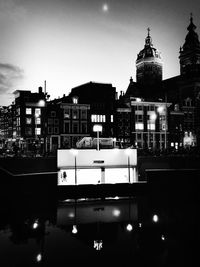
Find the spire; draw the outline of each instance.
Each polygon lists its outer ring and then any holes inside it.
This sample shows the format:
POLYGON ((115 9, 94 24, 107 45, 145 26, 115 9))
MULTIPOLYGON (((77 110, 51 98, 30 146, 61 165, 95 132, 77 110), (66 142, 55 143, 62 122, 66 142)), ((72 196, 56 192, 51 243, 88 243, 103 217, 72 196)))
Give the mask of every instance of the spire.
POLYGON ((186 36, 184 45, 183 46, 184 51, 186 49, 191 49, 191 48, 193 49, 198 47, 199 49, 200 45, 198 37, 198 35, 195 31, 196 27, 196 25, 194 25, 193 20, 193 15, 191 12, 190 17, 190 23, 188 27, 187 26, 188 34, 186 36))
POLYGON ((148 26, 147 30, 148 34, 145 40, 145 47, 153 47, 151 35, 150 37, 150 29, 148 26))
POLYGON ((198 35, 195 30, 196 30, 196 26, 193 22, 193 15, 191 12, 190 17, 190 23, 188 27, 187 28, 188 32, 185 38, 185 41, 179 52, 180 54, 179 58, 180 60, 180 66, 181 74, 186 74, 188 75, 192 73, 197 73, 199 72, 200 54, 200 44, 199 40, 198 35))
POLYGON ((193 22, 193 15, 194 14, 190 13, 190 23, 188 27, 187 28, 187 29, 190 33, 190 31, 195 31, 196 27, 193 22))

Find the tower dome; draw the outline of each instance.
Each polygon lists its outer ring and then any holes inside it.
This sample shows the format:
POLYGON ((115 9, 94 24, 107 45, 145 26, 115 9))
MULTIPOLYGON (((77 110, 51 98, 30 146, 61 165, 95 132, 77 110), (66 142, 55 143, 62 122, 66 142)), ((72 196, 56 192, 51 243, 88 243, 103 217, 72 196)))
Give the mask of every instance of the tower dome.
POLYGON ((150 30, 151 29, 147 28, 148 34, 145 40, 145 44, 143 49, 141 50, 137 56, 136 65, 136 78, 138 83, 146 85, 152 85, 162 80, 162 62, 161 58, 160 53, 157 49, 153 47, 151 35, 150 37, 150 30))

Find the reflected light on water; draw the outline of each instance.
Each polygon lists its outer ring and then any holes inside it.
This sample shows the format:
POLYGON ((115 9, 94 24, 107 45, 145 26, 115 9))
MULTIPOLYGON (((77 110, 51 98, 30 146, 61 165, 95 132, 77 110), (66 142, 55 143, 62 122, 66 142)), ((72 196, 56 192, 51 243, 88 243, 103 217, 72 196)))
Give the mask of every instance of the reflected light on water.
POLYGON ((154 214, 152 218, 153 222, 157 223, 159 220, 159 219, 158 215, 154 214))
POLYGON ((74 218, 74 216, 75 216, 73 212, 70 212, 68 215, 69 218, 74 218))
POLYGON ((161 236, 162 241, 166 241, 164 240, 166 239, 164 235, 161 235, 161 236))
POLYGON ((39 225, 38 220, 37 220, 33 223, 32 227, 33 229, 37 229, 39 225))
POLYGON ((42 254, 40 252, 36 257, 36 261, 39 262, 42 260, 42 254))
POLYGON ((113 209, 112 214, 114 214, 112 215, 116 217, 120 216, 121 212, 119 209, 113 209))
POLYGON ((94 240, 94 248, 97 250, 101 250, 103 246, 103 241, 101 240, 94 240))
POLYGON ((126 228, 128 231, 132 231, 133 227, 132 224, 128 223, 130 224, 127 224, 126 228))
POLYGON ((77 234, 78 230, 76 225, 73 225, 72 232, 73 234, 77 234))

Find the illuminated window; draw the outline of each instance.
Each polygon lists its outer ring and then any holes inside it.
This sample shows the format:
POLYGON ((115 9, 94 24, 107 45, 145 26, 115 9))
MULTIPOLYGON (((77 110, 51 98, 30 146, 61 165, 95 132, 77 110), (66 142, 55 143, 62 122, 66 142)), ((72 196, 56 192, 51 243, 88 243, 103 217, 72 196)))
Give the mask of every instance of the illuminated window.
POLYGON ((72 100, 74 104, 78 104, 78 97, 73 97, 72 100))
POLYGON ((30 108, 26 108, 26 113, 27 115, 31 115, 32 113, 32 109, 30 108))
POLYGON ((148 123, 147 128, 149 130, 155 130, 155 123, 148 123))
POLYGON ((35 135, 41 135, 41 128, 40 127, 38 128, 39 127, 35 128, 35 135))
POLYGON ((79 115, 78 111, 80 110, 77 109, 73 109, 72 112, 72 118, 74 119, 78 119, 79 115))
POLYGON ((36 117, 35 120, 35 124, 41 124, 41 118, 40 117, 36 117))
POLYGON ((91 121, 94 122, 106 122, 106 117, 107 116, 98 114, 96 115, 97 114, 92 114, 91 117, 91 121))
POLYGON ((111 115, 111 122, 113 122, 113 115, 111 115))
POLYGON ((41 108, 36 108, 35 111, 35 115, 40 116, 41 114, 41 108))
POLYGON ((64 117, 65 119, 69 119, 70 117, 70 109, 68 108, 66 109, 64 109, 64 117))
POLYGON ((26 124, 31 124, 32 122, 32 118, 26 118, 26 124))
POLYGON ((144 124, 142 123, 135 123, 135 129, 138 130, 144 130, 144 124))
POLYGON ((17 126, 20 126, 20 117, 17 117, 16 122, 17 126))

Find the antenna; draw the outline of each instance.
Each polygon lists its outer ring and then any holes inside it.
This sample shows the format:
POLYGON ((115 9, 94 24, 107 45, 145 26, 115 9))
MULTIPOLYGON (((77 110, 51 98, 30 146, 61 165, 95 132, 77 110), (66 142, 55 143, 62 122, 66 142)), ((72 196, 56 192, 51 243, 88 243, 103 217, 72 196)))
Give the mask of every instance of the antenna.
POLYGON ((44 93, 46 97, 46 79, 44 82, 44 93))

